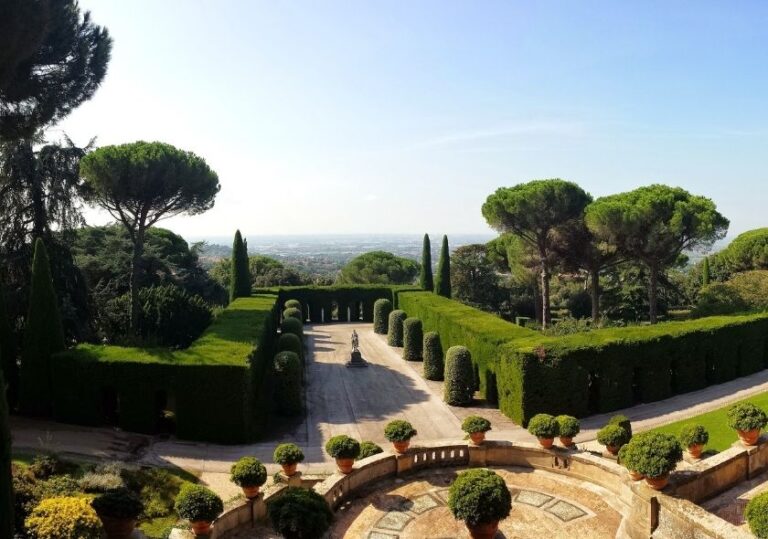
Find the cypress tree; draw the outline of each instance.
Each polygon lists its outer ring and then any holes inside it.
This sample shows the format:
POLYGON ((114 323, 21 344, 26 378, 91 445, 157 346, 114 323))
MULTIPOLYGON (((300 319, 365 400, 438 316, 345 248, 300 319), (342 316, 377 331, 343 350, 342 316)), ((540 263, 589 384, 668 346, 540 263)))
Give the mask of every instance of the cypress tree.
POLYGON ((57 300, 53 284, 47 252, 43 241, 38 238, 35 244, 29 301, 29 309, 24 332, 20 378, 20 407, 23 412, 32 415, 50 415, 52 386, 51 373, 51 356, 65 349, 64 334, 57 300))
MULTIPOLYGON (((11 469, 11 437, 8 416, 8 406, 4 391, 0 390, 0 537, 13 537, 14 512, 11 469)), ((0 388, 5 388, 5 383, 2 370, 0 368, 0 388)))
POLYGON ((443 237, 438 265, 437 274, 435 281, 435 286, 434 290, 436 294, 449 298, 451 297, 450 262, 450 256, 448 244, 448 239, 445 234, 443 237))
POLYGON ((7 396, 9 407, 13 406, 16 401, 18 390, 18 375, 16 361, 16 349, 15 340, 8 315, 3 288, 0 282, 0 368, 3 372, 5 381, 8 387, 7 396))
POLYGON ((429 236, 425 233, 423 240, 423 245, 421 266, 420 273, 420 285, 423 290, 433 291, 434 286, 431 257, 431 245, 429 236))
POLYGON ((230 301, 240 297, 246 297, 250 296, 251 290, 251 286, 249 264, 246 248, 241 233, 237 229, 234 239, 232 251, 230 281, 230 301))
POLYGON ((702 264, 702 286, 707 286, 710 282, 711 277, 710 274, 710 270, 709 261, 708 257, 705 257, 702 264))

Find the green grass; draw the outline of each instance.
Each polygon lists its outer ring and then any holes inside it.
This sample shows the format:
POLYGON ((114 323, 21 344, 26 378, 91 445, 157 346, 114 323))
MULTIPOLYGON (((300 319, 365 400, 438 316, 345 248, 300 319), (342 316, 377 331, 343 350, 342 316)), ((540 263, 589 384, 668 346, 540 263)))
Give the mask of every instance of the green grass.
MULTIPOLYGON (((710 435, 709 442, 705 448, 709 451, 714 451, 718 452, 729 448, 732 444, 738 440, 738 436, 734 430, 728 427, 727 420, 727 411, 731 404, 722 408, 683 420, 656 428, 650 431, 671 434, 677 436, 684 425, 695 424, 699 424, 705 427, 710 435)), ((765 410, 768 410, 768 392, 750 397, 738 403, 751 403, 765 410)))

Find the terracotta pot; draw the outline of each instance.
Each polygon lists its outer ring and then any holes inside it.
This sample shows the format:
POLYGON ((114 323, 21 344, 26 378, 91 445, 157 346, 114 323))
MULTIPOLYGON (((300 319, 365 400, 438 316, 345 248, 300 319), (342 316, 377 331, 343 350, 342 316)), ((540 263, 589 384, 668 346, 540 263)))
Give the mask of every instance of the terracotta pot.
POLYGON ((738 435, 744 445, 748 446, 752 446, 756 445, 760 435, 760 429, 753 429, 746 431, 738 430, 738 435))
POLYGON ((645 478, 645 476, 641 473, 634 471, 629 470, 628 473, 629 473, 629 477, 634 481, 639 481, 645 478))
POLYGON ((405 440, 407 441, 400 441, 392 442, 396 453, 401 454, 405 453, 408 449, 410 445, 410 440, 405 440))
POLYGON ((702 444, 695 444, 688 447, 687 450, 690 456, 695 459, 700 459, 702 454, 703 446, 702 444))
POLYGON ((554 438, 538 438, 538 440, 541 446, 548 449, 552 447, 554 442, 554 438))
POLYGON ((105 534, 107 539, 128 539, 135 528, 137 520, 135 519, 114 517, 101 514, 97 514, 102 522, 105 534))
POLYGON ((243 486, 241 487, 242 489, 244 494, 247 499, 253 499, 257 497, 258 496, 260 487, 258 486, 243 486))
POLYGON ((471 526, 467 525, 470 535, 474 539, 492 539, 497 535, 499 524, 499 520, 491 522, 479 524, 475 526, 471 526))
POLYGON ((210 521, 196 520, 198 521, 192 521, 190 522, 192 530, 195 535, 209 535, 212 527, 212 522, 210 521))
POLYGON ((337 467, 340 472, 344 474, 348 474, 352 471, 354 463, 354 459, 348 458, 337 458, 336 461, 337 467))
POLYGON ((559 437, 559 440, 562 446, 567 447, 571 447, 573 444, 573 438, 571 437, 561 437, 563 436, 559 437))
POLYGON ((669 479, 669 474, 665 474, 657 477, 646 477, 645 480, 647 485, 651 488, 658 491, 663 490, 667 486, 669 479))
POLYGON ((297 470, 297 463, 291 463, 287 464, 281 464, 283 472, 287 477, 291 477, 296 474, 297 470))
POLYGON ((606 450, 612 455, 617 455, 619 451, 620 447, 621 446, 616 446, 608 445, 607 447, 606 445, 606 450))
POLYGON ((476 445, 481 445, 485 439, 485 432, 473 432, 469 434, 471 441, 476 445))

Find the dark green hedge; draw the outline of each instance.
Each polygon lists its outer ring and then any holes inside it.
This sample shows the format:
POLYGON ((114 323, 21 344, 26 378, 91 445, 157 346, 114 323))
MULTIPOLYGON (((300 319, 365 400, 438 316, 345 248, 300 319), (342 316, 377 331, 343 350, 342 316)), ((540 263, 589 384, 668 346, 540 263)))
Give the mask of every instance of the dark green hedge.
POLYGON ((403 347, 403 329, 404 322, 407 317, 406 312, 398 309, 391 312, 388 321, 388 339, 387 341, 389 346, 398 347, 403 347))
POLYGON ((436 332, 432 331, 424 334, 423 341, 423 375, 427 380, 442 381, 444 377, 444 365, 443 350, 439 334, 436 332))
POLYGON ((422 322, 417 318, 407 318, 403 324, 403 359, 410 361, 421 361, 423 354, 423 335, 422 322))
POLYGON ((459 406, 465 406, 470 404, 473 400, 474 388, 473 371, 471 355, 468 349, 463 346, 453 346, 446 351, 445 363, 444 401, 450 405, 459 406))
POLYGON ((388 299, 382 298, 375 301, 374 306, 374 316, 373 320, 374 330, 375 333, 385 335, 388 331, 388 318, 393 309, 392 302, 388 299))
POLYGON ((302 364, 298 355, 293 352, 287 351, 282 351, 275 356, 274 361, 274 367, 276 383, 275 399, 278 411, 284 415, 292 416, 301 414, 303 406, 302 375, 302 364))
POLYGON ((242 443, 254 440, 262 432, 270 406, 264 387, 269 365, 274 353, 277 312, 277 296, 262 295, 248 298, 238 298, 225 309, 203 335, 186 350, 144 349, 91 345, 82 345, 54 356, 52 363, 54 386, 54 416, 57 420, 89 425, 109 424, 110 409, 119 397, 118 426, 128 431, 152 433, 158 430, 158 412, 156 401, 162 394, 175 404, 176 433, 179 438, 221 443, 242 443))

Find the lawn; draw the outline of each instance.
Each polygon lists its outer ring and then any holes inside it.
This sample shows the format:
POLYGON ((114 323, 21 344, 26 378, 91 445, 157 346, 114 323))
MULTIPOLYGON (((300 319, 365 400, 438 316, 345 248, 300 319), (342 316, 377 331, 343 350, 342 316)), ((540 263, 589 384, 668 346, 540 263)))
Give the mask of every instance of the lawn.
MULTIPOLYGON (((729 448, 734 442, 738 440, 738 436, 734 430, 728 427, 727 420, 727 411, 731 404, 722 408, 677 422, 662 426, 652 430, 652 432, 668 433, 677 436, 684 425, 693 424, 699 424, 704 426, 708 430, 710 437, 707 445, 706 450, 719 452, 729 448)), ((768 411, 768 392, 765 392, 738 402, 742 403, 748 402, 756 405, 764 410, 768 411)))

